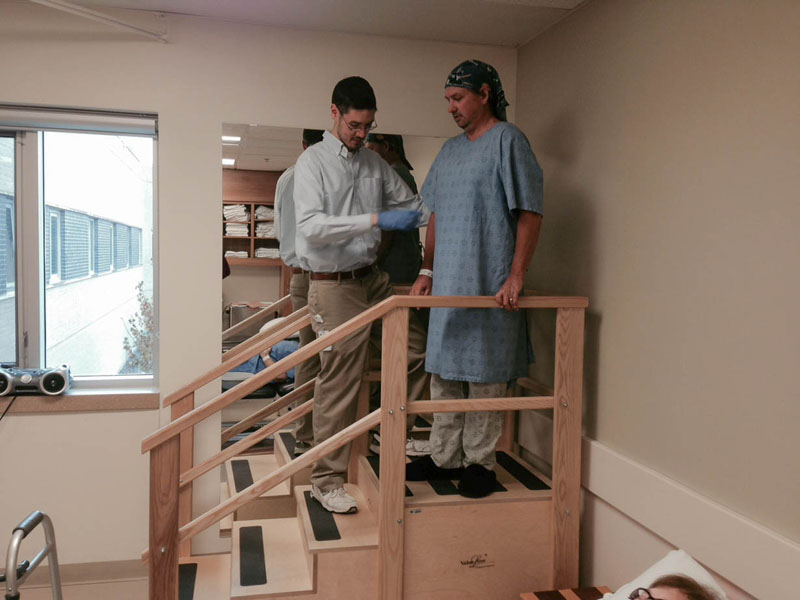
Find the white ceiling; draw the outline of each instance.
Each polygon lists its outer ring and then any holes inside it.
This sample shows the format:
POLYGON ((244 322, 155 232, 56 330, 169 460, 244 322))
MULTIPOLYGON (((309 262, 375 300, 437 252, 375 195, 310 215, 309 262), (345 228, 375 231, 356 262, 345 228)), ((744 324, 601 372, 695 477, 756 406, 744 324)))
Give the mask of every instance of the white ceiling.
MULTIPOLYGON (((258 24, 295 29, 377 35, 410 39, 517 47, 524 45, 576 9, 587 0, 68 0, 73 4, 101 12, 113 9, 127 9, 196 16, 220 20, 258 24)), ((222 158, 234 158, 236 169, 282 171, 294 163, 302 150, 300 139, 302 131, 298 129, 225 124, 223 128, 223 135, 239 135, 242 139, 238 144, 223 144, 222 158)))
POLYGON ((518 47, 525 44, 582 4, 586 0, 72 0, 72 3, 97 10, 119 8, 201 16, 216 19, 261 24, 298 29, 379 35, 413 39, 445 41, 518 47))
POLYGON ((282 171, 294 164, 302 151, 301 139, 302 135, 302 129, 236 124, 223 124, 222 135, 227 136, 239 136, 242 140, 237 143, 222 143, 222 158, 231 158, 236 161, 233 167, 224 167, 245 170, 259 170, 282 171))

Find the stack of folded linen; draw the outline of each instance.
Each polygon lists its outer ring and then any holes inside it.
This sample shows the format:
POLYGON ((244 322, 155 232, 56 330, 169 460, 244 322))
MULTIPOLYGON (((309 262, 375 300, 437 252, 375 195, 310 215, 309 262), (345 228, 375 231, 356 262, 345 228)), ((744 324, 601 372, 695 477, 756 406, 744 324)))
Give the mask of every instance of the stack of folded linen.
POLYGON ((255 258, 280 258, 280 254, 278 248, 256 248, 255 253, 255 258))
POLYGON ((259 222, 256 226, 255 236, 261 238, 275 238, 275 227, 274 223, 270 222, 259 222))
POLYGON ((242 237, 247 237, 249 234, 249 225, 244 223, 225 223, 225 236, 242 237))
POLYGON ((223 206, 223 212, 224 220, 226 221, 249 222, 249 212, 246 206, 241 204, 236 204, 234 205, 227 205, 223 206))
POLYGON ((227 250, 224 255, 227 258, 249 258, 249 255, 247 251, 237 251, 227 250))
POLYGON ((255 215, 256 219, 274 219, 274 211, 272 207, 267 206, 263 205, 256 206, 255 215))

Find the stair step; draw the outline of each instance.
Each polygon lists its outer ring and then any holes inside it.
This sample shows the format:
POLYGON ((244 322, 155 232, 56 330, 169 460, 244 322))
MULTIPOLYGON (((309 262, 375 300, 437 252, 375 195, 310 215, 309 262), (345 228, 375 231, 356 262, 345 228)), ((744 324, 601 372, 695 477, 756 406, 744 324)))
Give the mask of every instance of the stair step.
POLYGON ((552 498, 551 481, 519 457, 502 451, 497 453, 497 465, 495 469, 498 485, 494 493, 482 499, 472 499, 459 496, 457 490, 458 481, 435 481, 407 482, 407 486, 413 495, 406 498, 406 507, 436 504, 507 502, 525 500, 539 500, 552 498))
POLYGON ((230 598, 280 597, 286 595, 313 593, 313 556, 307 553, 304 546, 303 536, 296 518, 282 518, 253 521, 237 521, 234 525, 232 536, 232 553, 230 573, 230 598))
MULTIPOLYGON (((282 465, 275 454, 258 454, 256 455, 240 456, 225 462, 229 493, 232 495, 241 491, 256 481, 269 475, 282 465)), ((292 495, 289 481, 285 481, 261 495, 262 498, 283 497, 292 495)))
MULTIPOLYGON (((497 456, 497 464, 496 471, 498 482, 494 493, 485 498, 472 499, 459 496, 457 488, 458 480, 410 481, 405 482, 406 507, 410 507, 419 505, 515 501, 522 500, 540 500, 552 497, 551 481, 536 469, 514 454, 498 451, 497 456)), ((380 472, 379 466, 380 456, 364 456, 359 476, 371 482, 374 492, 365 488, 364 492, 372 505, 376 506, 380 472)))
MULTIPOLYGON (((291 481, 287 479, 236 511, 234 518, 238 521, 271 518, 293 517, 296 513, 296 508, 291 481)), ((274 454, 257 454, 255 455, 239 456, 230 460, 225 463, 228 493, 232 496, 253 483, 269 475, 281 467, 280 459, 274 454)))
POLYGON ((295 491, 299 517, 306 537, 307 547, 310 552, 321 552, 376 548, 378 543, 377 516, 357 485, 345 484, 345 488, 355 499, 358 504, 359 512, 348 514, 336 514, 328 512, 311 495, 311 486, 297 486, 295 491))
MULTIPOLYGON (((276 434, 275 439, 275 454, 278 458, 279 464, 284 465, 294 459, 294 452, 295 438, 293 433, 284 429, 276 434)), ((310 485, 310 478, 313 466, 309 466, 294 474, 291 479, 293 488, 299 485, 310 485)))
POLYGON ((215 554, 211 555, 197 556, 180 559, 179 570, 179 600, 218 600, 229 596, 231 558, 230 554, 215 554))

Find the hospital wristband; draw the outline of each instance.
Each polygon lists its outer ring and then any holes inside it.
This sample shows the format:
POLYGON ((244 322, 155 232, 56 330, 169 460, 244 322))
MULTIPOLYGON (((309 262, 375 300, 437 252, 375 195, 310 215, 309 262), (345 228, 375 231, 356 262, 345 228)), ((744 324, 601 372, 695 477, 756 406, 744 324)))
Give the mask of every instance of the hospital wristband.
POLYGON ((418 276, 426 276, 432 279, 433 275, 433 271, 429 269, 420 269, 418 276))

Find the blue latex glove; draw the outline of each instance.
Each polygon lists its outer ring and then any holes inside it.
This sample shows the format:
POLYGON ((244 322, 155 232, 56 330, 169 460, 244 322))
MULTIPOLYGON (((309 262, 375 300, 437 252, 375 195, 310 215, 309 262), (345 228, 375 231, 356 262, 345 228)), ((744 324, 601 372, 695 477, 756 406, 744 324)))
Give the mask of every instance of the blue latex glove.
POLYGON ((417 228, 422 215, 421 211, 401 210, 395 211, 386 211, 378 214, 378 228, 385 230, 390 230, 409 231, 417 228))

